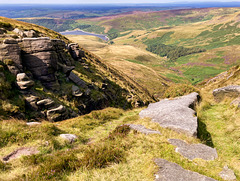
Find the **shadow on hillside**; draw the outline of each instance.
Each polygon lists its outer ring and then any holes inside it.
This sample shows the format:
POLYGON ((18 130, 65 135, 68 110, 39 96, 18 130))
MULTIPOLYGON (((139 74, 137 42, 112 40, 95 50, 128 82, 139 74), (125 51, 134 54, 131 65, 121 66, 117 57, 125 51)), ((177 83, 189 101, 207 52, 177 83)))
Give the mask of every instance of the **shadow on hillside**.
POLYGON ((197 137, 203 142, 207 145, 213 148, 214 148, 214 145, 212 139, 211 134, 207 131, 206 124, 199 119, 198 120, 198 130, 197 137))

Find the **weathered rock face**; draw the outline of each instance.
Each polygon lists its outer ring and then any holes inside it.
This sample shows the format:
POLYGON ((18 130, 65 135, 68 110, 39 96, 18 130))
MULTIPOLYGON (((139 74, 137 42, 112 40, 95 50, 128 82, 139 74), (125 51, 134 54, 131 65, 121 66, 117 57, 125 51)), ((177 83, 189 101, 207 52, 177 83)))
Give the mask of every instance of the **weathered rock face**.
POLYGON ((17 75, 17 84, 21 90, 23 90, 31 88, 34 84, 35 83, 31 80, 30 79, 25 73, 20 73, 18 74, 17 75))
POLYGON ((20 36, 23 37, 27 37, 31 38, 36 37, 38 36, 36 32, 34 30, 24 31, 18 28, 16 28, 12 31, 14 32, 20 36))
POLYGON ((228 86, 220 88, 213 90, 213 95, 217 101, 221 101, 222 100, 226 97, 235 98, 240 96, 240 85, 232 85, 228 86))
POLYGON ((196 103, 198 102, 199 96, 197 93, 191 93, 191 94, 177 98, 176 98, 172 100, 165 99, 159 102, 150 104, 147 109, 143 110, 139 114, 141 118, 148 117, 152 119, 152 121, 159 123, 162 127, 167 128, 169 128, 186 134, 192 136, 196 136, 197 134, 197 129, 198 125, 196 116, 194 116, 196 113, 193 109, 196 103))
POLYGON ((70 53, 74 60, 78 60, 82 58, 83 57, 85 57, 85 52, 80 49, 78 44, 74 43, 72 43, 68 45, 68 49, 70 53))
POLYGON ((10 40, 3 40, 5 41, 1 44, 0 45, 0 61, 4 62, 8 67, 8 68, 12 74, 16 75, 24 70, 23 69, 21 57, 21 50, 19 46, 17 41, 12 39, 10 40))
POLYGON ((182 167, 175 163, 169 162, 166 160, 158 158, 159 159, 155 159, 155 162, 159 167, 160 168, 156 175, 156 181, 178 181, 176 180, 183 181, 217 181, 213 179, 205 176, 198 173, 183 169, 182 167))
POLYGON ((24 38, 20 45, 23 51, 23 64, 30 70, 34 77, 35 78, 40 80, 44 86, 50 89, 55 89, 58 85, 58 84, 55 73, 58 69, 58 62, 67 62, 69 63, 64 52, 65 44, 63 41, 57 40, 51 40, 48 38, 24 38))
POLYGON ((63 120, 68 118, 68 114, 69 115, 67 110, 66 107, 65 107, 61 105, 56 108, 51 109, 47 111, 47 117, 49 121, 53 121, 54 122, 63 120))
POLYGON ((185 157, 191 160, 195 159, 196 158, 200 158, 206 160, 213 160, 217 158, 218 156, 216 149, 210 147, 203 144, 188 144, 185 142, 181 140, 177 139, 170 139, 168 140, 172 145, 177 146, 176 151, 177 152, 178 152, 185 157))
POLYGON ((87 88, 86 83, 75 74, 72 72, 71 72, 68 78, 72 81, 79 86, 83 88, 87 88))

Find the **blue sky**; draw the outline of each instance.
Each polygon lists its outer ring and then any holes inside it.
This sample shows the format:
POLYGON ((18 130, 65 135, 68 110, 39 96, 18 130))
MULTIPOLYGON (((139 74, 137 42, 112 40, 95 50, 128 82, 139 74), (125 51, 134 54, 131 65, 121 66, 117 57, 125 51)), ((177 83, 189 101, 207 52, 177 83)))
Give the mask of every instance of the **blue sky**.
POLYGON ((89 4, 96 3, 100 4, 109 3, 135 3, 133 4, 142 3, 163 3, 180 2, 185 2, 183 3, 191 2, 189 3, 198 2, 210 2, 208 1, 215 2, 220 2, 218 1, 225 2, 240 2, 240 0, 191 0, 187 1, 181 0, 113 0, 115 1, 111 0, 0 0, 0 4, 67 4, 89 4))

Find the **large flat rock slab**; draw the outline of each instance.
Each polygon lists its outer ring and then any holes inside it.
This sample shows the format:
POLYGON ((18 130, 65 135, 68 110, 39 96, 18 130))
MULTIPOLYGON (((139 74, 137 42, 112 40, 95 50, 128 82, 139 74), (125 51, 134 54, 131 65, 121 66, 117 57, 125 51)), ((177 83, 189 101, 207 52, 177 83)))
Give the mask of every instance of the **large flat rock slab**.
POLYGON ((179 165, 175 163, 170 162, 164 159, 158 158, 154 160, 157 165, 159 166, 159 170, 156 175, 156 181, 216 181, 216 180, 200 174, 196 172, 194 172, 187 170, 184 169, 179 165))
POLYGON ((24 148, 20 148, 14 151, 8 155, 4 157, 3 158, 2 160, 7 162, 13 159, 14 159, 18 158, 22 156, 26 156, 36 154, 40 152, 36 149, 38 148, 32 147, 22 147, 24 148))
POLYGON ((157 122, 161 126, 165 128, 169 128, 186 134, 190 136, 197 136, 197 129, 198 125, 197 118, 195 115, 197 113, 193 110, 195 106, 198 101, 199 97, 198 93, 195 93, 195 92, 188 95, 182 96, 171 100, 169 99, 165 99, 158 102, 149 104, 148 108, 143 110, 138 114, 142 118, 147 117, 151 118, 153 122, 157 122))
POLYGON ((189 144, 184 141, 177 139, 170 139, 168 140, 172 145, 176 146, 176 152, 180 153, 182 155, 190 160, 192 160, 196 158, 200 158, 206 160, 213 160, 217 158, 218 156, 216 149, 203 144, 189 144))
POLYGON ((230 85, 225 87, 224 87, 213 90, 213 94, 214 98, 218 101, 222 101, 225 97, 236 98, 240 96, 240 85, 230 85))

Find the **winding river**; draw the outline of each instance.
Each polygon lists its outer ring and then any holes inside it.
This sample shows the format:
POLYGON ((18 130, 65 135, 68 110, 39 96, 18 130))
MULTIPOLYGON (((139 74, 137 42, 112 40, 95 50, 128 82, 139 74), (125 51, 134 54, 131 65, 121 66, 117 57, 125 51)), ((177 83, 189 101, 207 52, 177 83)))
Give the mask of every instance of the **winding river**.
POLYGON ((96 34, 87 32, 80 30, 73 30, 75 31, 70 31, 60 32, 60 34, 65 35, 86 35, 95 36, 100 38, 105 41, 108 41, 109 39, 106 35, 100 34, 96 34))

